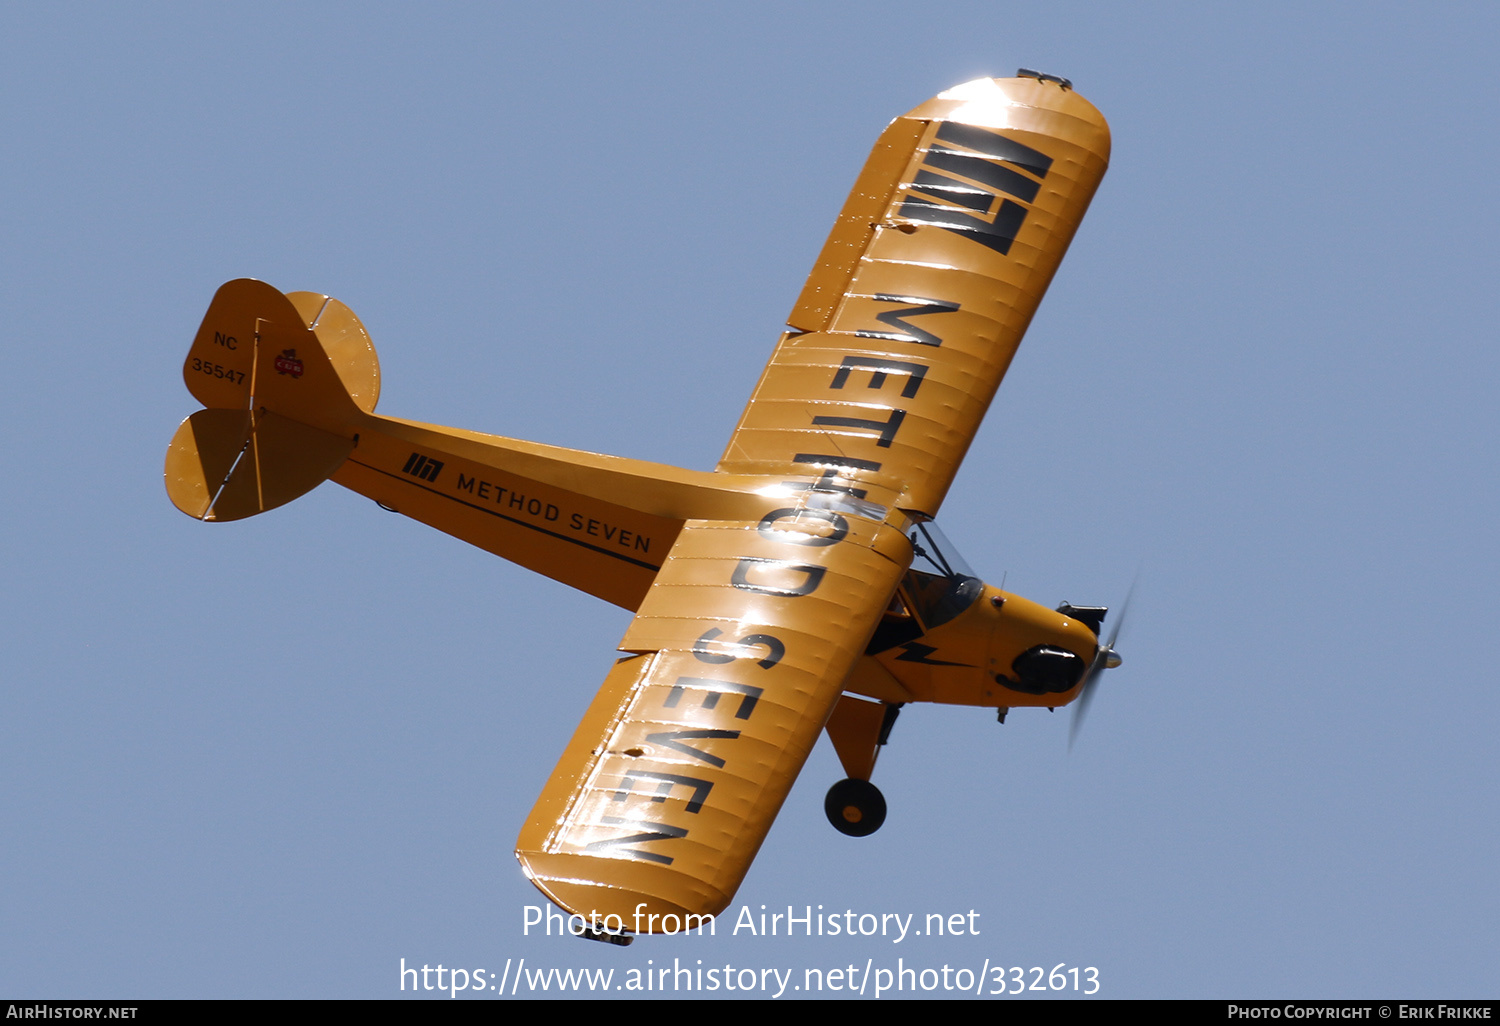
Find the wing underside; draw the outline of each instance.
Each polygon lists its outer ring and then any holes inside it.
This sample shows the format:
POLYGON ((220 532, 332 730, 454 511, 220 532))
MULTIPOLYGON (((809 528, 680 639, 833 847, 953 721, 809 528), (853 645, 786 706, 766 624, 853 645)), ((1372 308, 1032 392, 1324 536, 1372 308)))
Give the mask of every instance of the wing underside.
POLYGON ((1095 107, 1058 84, 1031 79, 985 80, 956 87, 893 122, 877 143, 789 319, 791 330, 782 338, 719 464, 720 471, 761 474, 820 468, 834 476, 892 488, 902 509, 933 517, 1108 164, 1109 134, 1095 107))
POLYGON ((518 841, 517 855, 531 879, 558 904, 582 915, 618 916, 627 930, 653 933, 680 927, 641 917, 715 914, 727 905, 769 829, 911 555, 910 546, 899 527, 850 513, 793 503, 767 508, 760 519, 688 522, 620 646, 640 654, 617 662, 551 777, 518 841))
POLYGON ((983 79, 949 91, 892 123, 883 134, 843 210, 716 472, 735 477, 747 504, 730 515, 691 514, 677 536, 619 648, 634 655, 615 663, 518 838, 517 856, 536 885, 561 906, 609 927, 664 933, 688 926, 683 917, 717 913, 729 903, 911 560, 908 524, 934 515, 1104 171, 1109 151, 1108 128, 1093 106, 1056 82, 983 79))
POLYGON ((683 519, 641 511, 641 492, 578 463, 586 454, 372 416, 362 422, 359 444, 332 480, 379 502, 386 508, 421 521, 518 564, 627 609, 636 608, 669 551, 683 519))

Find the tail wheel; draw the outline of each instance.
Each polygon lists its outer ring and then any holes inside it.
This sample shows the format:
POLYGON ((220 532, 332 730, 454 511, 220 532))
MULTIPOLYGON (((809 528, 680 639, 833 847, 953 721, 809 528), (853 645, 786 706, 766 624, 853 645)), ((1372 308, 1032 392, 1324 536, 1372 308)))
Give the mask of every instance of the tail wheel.
POLYGON ((868 781, 853 779, 844 779, 833 785, 825 797, 825 812, 831 824, 844 835, 861 837, 873 834, 884 822, 887 812, 886 802, 880 790, 868 781))

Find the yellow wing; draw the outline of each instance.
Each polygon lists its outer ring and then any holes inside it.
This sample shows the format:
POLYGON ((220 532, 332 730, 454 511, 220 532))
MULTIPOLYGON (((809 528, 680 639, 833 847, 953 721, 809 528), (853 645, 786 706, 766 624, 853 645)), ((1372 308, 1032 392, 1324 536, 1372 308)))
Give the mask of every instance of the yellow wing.
POLYGON ((746 512, 728 519, 688 519, 619 647, 637 654, 615 664, 521 832, 516 853, 529 876, 554 902, 607 928, 670 933, 728 905, 911 559, 906 513, 933 516, 1106 167, 1108 128, 1094 107, 1055 81, 977 80, 949 91, 894 122, 882 136, 844 209, 717 469, 745 483, 746 512))
POLYGON ((717 468, 743 475, 823 471, 833 478, 885 486, 901 494, 897 506, 933 517, 1107 166, 1110 138, 1105 120, 1089 102, 1055 81, 981 79, 949 90, 891 123, 874 149, 789 319, 789 324, 717 468))
POLYGON ((641 932, 676 932, 693 916, 717 913, 727 906, 762 842, 912 554, 896 513, 890 523, 809 503, 806 491, 800 501, 762 502, 763 515, 735 521, 688 521, 620 646, 640 654, 617 663, 571 741, 519 837, 517 855, 529 876, 556 904, 612 928, 641 932))

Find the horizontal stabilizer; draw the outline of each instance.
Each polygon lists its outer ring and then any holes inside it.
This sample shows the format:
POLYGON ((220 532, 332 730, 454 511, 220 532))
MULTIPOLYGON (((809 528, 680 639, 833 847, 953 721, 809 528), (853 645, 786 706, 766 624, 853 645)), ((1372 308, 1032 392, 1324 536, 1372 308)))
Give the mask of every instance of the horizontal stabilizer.
POLYGON ((213 299, 184 364, 184 377, 190 392, 207 407, 182 422, 169 447, 164 474, 170 499, 180 510, 200 520, 239 520, 287 503, 329 478, 356 445, 359 417, 374 411, 381 380, 374 349, 360 321, 347 306, 328 296, 304 292, 285 294, 253 278, 223 284, 213 299))
POLYGON ((223 521, 243 519, 290 502, 323 482, 342 464, 354 447, 352 441, 269 412, 252 417, 248 411, 205 408, 185 419, 168 448, 165 476, 168 495, 179 510, 200 520, 223 521))

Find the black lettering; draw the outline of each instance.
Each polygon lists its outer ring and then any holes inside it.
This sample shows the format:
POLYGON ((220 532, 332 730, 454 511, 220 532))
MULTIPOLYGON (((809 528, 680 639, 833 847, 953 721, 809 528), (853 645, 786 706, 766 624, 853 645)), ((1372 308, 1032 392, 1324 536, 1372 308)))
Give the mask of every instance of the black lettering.
POLYGON ((767 634, 751 634, 741 637, 737 642, 729 643, 724 646, 741 650, 735 653, 715 653, 710 646, 723 632, 718 628, 710 628, 695 641, 691 651, 698 660, 713 664, 724 664, 739 658, 747 658, 754 654, 747 649, 756 646, 765 646, 768 650, 768 655, 756 662, 762 669, 770 669, 785 656, 785 644, 775 637, 767 634))
POLYGON ((543 509, 543 505, 539 499, 532 499, 527 502, 526 509, 531 516, 536 516, 541 514, 543 509))
POLYGON ((856 499, 864 500, 867 496, 867 490, 837 483, 841 476, 838 471, 830 469, 823 472, 817 480, 809 485, 793 481, 782 482, 788 487, 805 487, 815 493, 831 493, 848 495, 856 499))
POLYGON ((659 744, 695 758, 717 768, 721 768, 726 764, 724 759, 686 744, 684 740, 715 739, 737 739, 740 735, 739 731, 708 729, 704 730, 668 731, 647 734, 648 743, 659 744))
POLYGON ((848 521, 842 516, 829 510, 785 508, 766 513, 757 526, 758 533, 768 540, 808 546, 823 546, 835 544, 847 536, 849 529, 848 521), (782 530, 778 530, 775 526, 778 521, 789 518, 795 521, 805 517, 822 521, 833 526, 832 533, 821 535, 782 530))
POLYGON ((903 421, 907 411, 898 409, 892 409, 888 420, 883 422, 859 418, 820 416, 815 416, 812 421, 815 426, 845 427, 877 431, 877 447, 890 447, 893 440, 903 421))
POLYGON ((620 788, 614 793, 613 801, 624 801, 636 783, 640 781, 655 781, 658 785, 650 800, 656 803, 663 803, 674 785, 693 788, 693 796, 686 805, 686 812, 694 814, 699 813, 713 785, 710 781, 681 775, 631 769, 625 773, 620 788))
POLYGON ((491 486, 488 482, 480 481, 477 496, 481 499, 488 499, 491 486))
POLYGON ((733 586, 750 592, 785 597, 800 597, 814 592, 820 584, 826 572, 826 568, 810 565, 792 563, 787 561, 746 557, 740 559, 733 573, 731 582, 733 586), (749 579, 749 572, 756 567, 768 572, 778 570, 806 574, 806 579, 797 587, 779 587, 774 585, 752 583, 749 579))
MULTIPOLYGON (((626 827, 639 826, 651 828, 647 831, 617 838, 595 841, 585 846, 585 852, 600 851, 622 845, 685 837, 688 833, 687 829, 656 823, 610 816, 602 816, 601 825, 626 827)), ((668 865, 674 861, 671 857, 630 848, 619 848, 620 853, 638 859, 668 865)))
POLYGON ((216 331, 214 340, 215 344, 222 346, 231 350, 237 350, 237 339, 232 336, 228 336, 216 331))
POLYGON ((927 365, 861 356, 851 356, 844 359, 841 366, 834 376, 830 388, 843 389, 853 369, 869 370, 873 372, 867 389, 879 389, 883 387, 889 373, 904 373, 908 375, 908 380, 901 393, 904 398, 910 398, 916 395, 928 369, 927 365))
MULTIPOLYGON (((875 520, 883 520, 889 511, 885 506, 867 501, 867 490, 841 483, 845 476, 833 468, 824 471, 816 481, 809 483, 790 481, 781 482, 787 487, 807 489, 811 494, 804 500, 807 506, 817 508, 836 508, 875 520), (840 495, 848 498, 828 500, 823 496, 840 495)), ((810 456, 811 460, 834 459, 834 457, 810 456)), ((799 454, 800 461, 810 454, 799 454)))
POLYGON ((663 708, 676 708, 687 687, 700 688, 709 692, 700 703, 701 707, 710 710, 716 708, 720 694, 740 694, 744 696, 735 715, 736 719, 749 719, 764 689, 732 682, 686 677, 679 677, 663 703, 663 708))
POLYGON ((901 309, 882 312, 876 315, 876 320, 895 328, 897 332, 855 331, 856 336, 909 342, 940 347, 943 339, 939 336, 910 323, 904 318, 936 313, 958 311, 959 304, 919 297, 885 294, 876 294, 872 298, 882 302, 913 304, 901 309))
MULTIPOLYGON (((643 561, 631 554, 597 546, 576 536, 542 524, 543 517, 516 517, 500 511, 507 505, 525 501, 525 496, 516 496, 507 489, 461 473, 457 493, 432 489, 434 493, 458 504, 491 516, 498 517, 512 524, 544 534, 566 543, 590 549, 598 554, 623 561, 655 573, 661 569, 659 565, 643 561), (471 501, 463 492, 473 495, 481 483, 487 483, 494 491, 495 497, 493 505, 471 501), (508 495, 512 496, 509 504, 506 500, 508 495)), ((433 480, 442 468, 441 461, 426 459, 419 453, 412 453, 405 464, 408 473, 424 468, 429 480, 433 480)), ((585 522, 581 514, 570 514, 572 530, 581 533, 585 522)), ((548 506, 544 516, 546 520, 559 519, 563 513, 555 507, 548 506)), ((637 537, 635 548, 649 553, 650 539, 637 537)), ((367 463, 360 463, 369 469, 382 473, 393 472, 367 463)))
POLYGON ((524 507, 525 501, 525 497, 512 491, 510 500, 508 502, 508 507, 520 509, 524 507))
POLYGON ((757 665, 764 669, 769 669, 779 663, 784 656, 786 651, 785 644, 774 636, 758 633, 744 636, 738 643, 743 646, 763 646, 767 648, 768 652, 767 656, 757 661, 757 665))

